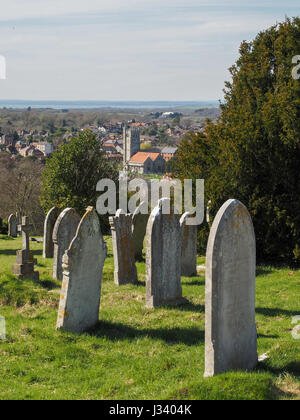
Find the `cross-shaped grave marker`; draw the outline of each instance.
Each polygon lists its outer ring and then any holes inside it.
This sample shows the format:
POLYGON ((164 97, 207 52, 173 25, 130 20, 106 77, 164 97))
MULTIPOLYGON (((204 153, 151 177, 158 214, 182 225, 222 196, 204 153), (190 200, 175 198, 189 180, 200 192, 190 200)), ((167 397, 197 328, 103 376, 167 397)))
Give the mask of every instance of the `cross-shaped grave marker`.
POLYGON ((22 224, 20 225, 20 229, 22 233, 22 250, 17 251, 17 259, 16 263, 12 267, 12 273, 18 277, 19 279, 30 278, 37 280, 39 279, 39 273, 34 271, 34 266, 37 262, 37 260, 33 258, 33 254, 30 252, 29 237, 29 233, 31 226, 29 223, 29 220, 27 216, 22 218, 22 224))

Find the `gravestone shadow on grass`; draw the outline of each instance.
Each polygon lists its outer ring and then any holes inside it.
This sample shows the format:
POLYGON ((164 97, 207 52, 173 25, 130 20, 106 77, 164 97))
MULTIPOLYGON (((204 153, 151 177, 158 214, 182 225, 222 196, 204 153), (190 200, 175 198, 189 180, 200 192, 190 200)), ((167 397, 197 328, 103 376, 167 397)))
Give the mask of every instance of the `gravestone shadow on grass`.
POLYGON ((17 239, 15 238, 9 237, 5 235, 0 234, 0 240, 3 241, 13 241, 17 239))
POLYGON ((300 378, 300 362, 294 361, 296 362, 291 362, 281 367, 273 367, 268 364, 268 360, 263 362, 259 362, 257 369, 257 370, 269 372, 277 376, 289 374, 295 377, 300 378))
MULTIPOLYGON (((270 267, 258 266, 256 268, 256 277, 263 276, 270 274, 271 274, 275 271, 270 267)), ((274 268, 275 270, 275 267, 274 268)))
POLYGON ((176 328, 139 329, 124 324, 108 322, 109 321, 99 321, 96 327, 88 331, 89 336, 104 337, 112 341, 127 340, 135 340, 139 338, 151 338, 165 341, 168 344, 183 344, 190 346, 198 345, 204 342, 204 331, 194 327, 190 328, 176 328))
POLYGON ((205 286, 205 280, 204 276, 195 276, 195 277, 191 278, 193 279, 192 281, 183 279, 181 281, 182 286, 205 286), (196 278, 198 277, 198 279, 196 278))
POLYGON ((297 310, 286 310, 278 308, 267 308, 260 307, 256 308, 256 314, 260 314, 265 316, 268 317, 272 317, 285 316, 292 317, 300 315, 300 313, 299 309, 297 310))
POLYGON ((55 281, 51 280, 39 280, 37 284, 43 288, 47 290, 52 290, 57 288, 58 290, 59 286, 55 281))
POLYGON ((16 254, 17 250, 15 249, 6 249, 4 250, 0 250, 0 255, 12 256, 16 256, 16 254))

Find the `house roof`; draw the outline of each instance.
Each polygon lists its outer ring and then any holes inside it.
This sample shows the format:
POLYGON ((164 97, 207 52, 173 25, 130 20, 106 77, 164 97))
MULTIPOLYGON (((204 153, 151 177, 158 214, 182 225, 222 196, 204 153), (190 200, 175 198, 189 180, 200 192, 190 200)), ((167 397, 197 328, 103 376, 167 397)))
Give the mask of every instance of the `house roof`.
POLYGON ((176 147, 165 147, 162 151, 163 154, 175 154, 177 152, 178 148, 176 147))
POLYGON ((145 163, 145 161, 149 158, 153 161, 155 161, 160 155, 160 153, 159 153, 140 152, 137 153, 131 157, 130 162, 139 163, 145 163))

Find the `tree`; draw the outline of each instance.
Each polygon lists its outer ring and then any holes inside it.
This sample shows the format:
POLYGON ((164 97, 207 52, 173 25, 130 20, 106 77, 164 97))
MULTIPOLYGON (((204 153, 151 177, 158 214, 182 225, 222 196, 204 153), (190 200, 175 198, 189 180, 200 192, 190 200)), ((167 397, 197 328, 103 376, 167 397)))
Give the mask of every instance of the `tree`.
POLYGON ((42 164, 34 158, 27 158, 13 159, 7 154, 0 154, 0 218, 8 218, 9 214, 18 212, 19 214, 28 216, 33 226, 32 233, 38 234, 42 234, 43 228, 44 214, 39 201, 40 189, 40 178, 42 170, 42 164))
POLYGON ((173 119, 172 123, 172 127, 180 126, 180 124, 181 120, 180 115, 178 115, 173 119))
MULTIPOLYGON (((55 205, 62 209, 69 207, 73 207, 82 216, 88 206, 96 206, 96 202, 99 195, 96 191, 96 185, 101 179, 108 178, 114 180, 117 184, 118 178, 118 172, 110 163, 106 158, 104 153, 100 148, 100 144, 96 136, 91 131, 86 130, 74 137, 67 143, 59 147, 46 162, 46 168, 42 175, 42 187, 41 202, 43 207, 46 212, 55 205)), ((107 226, 107 218, 104 219, 107 226)))
MULTIPOLYGON (((221 115, 215 125, 211 122, 207 123, 205 148, 194 152, 199 156, 208 155, 207 160, 202 162, 202 172, 206 178, 206 199, 212 201, 212 213, 216 214, 221 205, 229 198, 237 198, 247 206, 252 216, 256 233, 258 258, 300 263, 300 173, 299 169, 300 159, 300 82, 292 78, 292 57, 300 53, 300 18, 286 20, 261 33, 251 42, 242 42, 240 49, 240 57, 230 70, 232 81, 226 83, 224 104, 221 105, 221 115)), ((199 170, 194 157, 194 164, 190 165, 189 171, 198 174, 199 170)))

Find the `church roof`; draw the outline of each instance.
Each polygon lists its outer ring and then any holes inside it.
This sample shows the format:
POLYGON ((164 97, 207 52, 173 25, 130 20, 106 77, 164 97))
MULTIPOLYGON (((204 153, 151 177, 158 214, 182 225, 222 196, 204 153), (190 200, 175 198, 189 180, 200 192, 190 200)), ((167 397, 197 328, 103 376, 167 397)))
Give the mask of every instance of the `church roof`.
POLYGON ((160 153, 139 152, 138 152, 131 157, 130 162, 137 163, 145 163, 145 161, 149 158, 153 161, 155 161, 160 155, 160 153))

